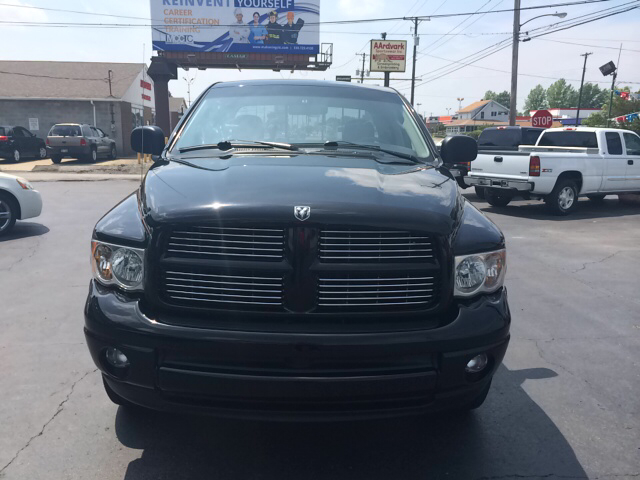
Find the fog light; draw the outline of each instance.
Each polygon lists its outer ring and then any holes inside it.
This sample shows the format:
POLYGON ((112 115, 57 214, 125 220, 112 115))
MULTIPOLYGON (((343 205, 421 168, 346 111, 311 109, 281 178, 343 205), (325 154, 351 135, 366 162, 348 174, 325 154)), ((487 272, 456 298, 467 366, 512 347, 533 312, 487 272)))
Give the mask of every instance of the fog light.
POLYGON ((105 357, 107 362, 112 366, 118 368, 124 368, 129 366, 129 361, 126 355, 118 349, 113 347, 106 348, 105 357))
POLYGON ((483 353, 472 358, 467 364, 464 370, 469 373, 476 373, 480 372, 485 369, 488 364, 488 359, 487 355, 483 353))

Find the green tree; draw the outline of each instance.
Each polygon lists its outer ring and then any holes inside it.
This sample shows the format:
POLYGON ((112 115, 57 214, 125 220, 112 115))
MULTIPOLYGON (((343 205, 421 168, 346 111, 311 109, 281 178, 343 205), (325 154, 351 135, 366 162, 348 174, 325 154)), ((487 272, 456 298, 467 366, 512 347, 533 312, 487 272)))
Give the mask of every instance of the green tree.
POLYGON ((505 107, 509 109, 510 103, 510 93, 506 90, 500 93, 497 93, 489 90, 484 93, 483 100, 493 100, 505 107))
MULTIPOLYGON (((622 128, 632 130, 640 134, 640 120, 636 119, 632 124, 626 122, 618 124, 613 119, 620 116, 632 113, 640 112, 640 100, 626 99, 614 94, 611 115, 611 121, 609 126, 618 128, 622 128)), ((606 127, 609 116, 609 99, 610 91, 604 90, 603 93, 606 99, 606 103, 602 107, 602 111, 591 115, 581 123, 586 126, 597 127, 606 127)), ((630 87, 616 87, 616 90, 621 91, 631 92, 630 87)))
POLYGON ((597 84, 589 83, 585 83, 583 87, 581 102, 580 108, 600 108, 606 103, 608 99, 608 95, 609 91, 601 89, 597 84))
POLYGON ((492 90, 487 90, 489 91, 486 91, 483 97, 483 100, 491 100, 495 99, 496 95, 497 95, 496 92, 490 91, 492 90))
POLYGON ((572 108, 577 106, 578 93, 574 87, 566 82, 564 79, 560 79, 555 82, 547 89, 546 94, 550 109, 551 108, 572 108))
POLYGON ((531 110, 536 110, 545 109, 549 108, 549 104, 547 100, 547 96, 546 91, 542 85, 538 84, 537 86, 532 89, 529 93, 525 102, 524 109, 527 113, 531 110))

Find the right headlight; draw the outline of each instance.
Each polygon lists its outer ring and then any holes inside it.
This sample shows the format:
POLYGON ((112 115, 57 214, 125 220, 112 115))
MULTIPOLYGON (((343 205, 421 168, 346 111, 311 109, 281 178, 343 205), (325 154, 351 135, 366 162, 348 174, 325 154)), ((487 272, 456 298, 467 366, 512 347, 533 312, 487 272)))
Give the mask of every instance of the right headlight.
POLYGON ((506 250, 502 249, 497 251, 455 257, 454 296, 459 297, 469 297, 481 293, 491 293, 503 286, 506 269, 506 250))
POLYGON ((116 285, 125 290, 134 291, 139 291, 143 290, 144 267, 144 249, 126 247, 95 241, 92 241, 92 251, 91 262, 94 278, 104 285, 116 285))

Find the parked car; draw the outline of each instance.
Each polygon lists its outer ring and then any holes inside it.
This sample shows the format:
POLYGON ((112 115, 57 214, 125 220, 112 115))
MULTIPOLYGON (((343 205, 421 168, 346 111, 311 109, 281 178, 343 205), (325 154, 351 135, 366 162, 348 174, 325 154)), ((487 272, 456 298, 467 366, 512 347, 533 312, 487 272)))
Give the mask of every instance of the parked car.
POLYGON ((518 151, 501 159, 490 154, 480 154, 466 180, 468 184, 485 188, 487 201, 493 206, 506 206, 514 198, 518 196, 529 199, 543 199, 554 214, 567 215, 577 207, 578 196, 586 196, 592 200, 599 201, 609 194, 630 193, 640 192, 640 137, 632 131, 606 128, 566 127, 545 130, 539 138, 535 146, 520 146, 518 151))
MULTIPOLYGON (((491 157, 494 161, 499 162, 510 161, 511 156, 529 155, 518 151, 520 145, 535 145, 538 138, 544 130, 543 128, 514 126, 500 126, 498 127, 490 127, 483 130, 478 139, 478 156, 484 158, 484 156, 491 157)), ((485 192, 484 187, 475 186, 475 192, 481 198, 485 199, 485 192)), ((471 169, 471 164, 468 164, 464 177, 466 177, 471 169)), ((474 166, 481 162, 476 162, 474 166)))
POLYGON ((429 133, 402 96, 392 89, 333 82, 277 80, 217 83, 204 92, 177 126, 166 145, 163 130, 149 125, 132 131, 132 149, 158 157, 137 191, 124 199, 96 224, 92 239, 93 276, 84 312, 86 341, 93 359, 102 373, 106 392, 115 403, 164 410, 203 412, 226 416, 277 419, 337 419, 416 414, 431 410, 476 408, 482 404, 509 343, 510 314, 503 282, 506 270, 505 239, 499 228, 462 197, 446 166, 476 158, 476 140, 461 135, 444 139, 439 156, 429 133))
POLYGON ((43 159, 47 157, 47 151, 45 141, 21 126, 9 126, 5 125, 0 127, 0 158, 10 159, 16 163, 27 157, 43 159))
POLYGON ((100 156, 112 159, 117 159, 117 149, 115 140, 108 137, 101 129, 85 124, 57 124, 52 127, 48 135, 46 143, 53 163, 60 163, 63 158, 68 157, 89 160, 87 161, 96 162, 100 156))
POLYGON ((17 220, 23 220, 39 216, 42 209, 42 201, 40 193, 26 180, 22 178, 0 172, 0 236, 7 234, 14 226, 17 220))

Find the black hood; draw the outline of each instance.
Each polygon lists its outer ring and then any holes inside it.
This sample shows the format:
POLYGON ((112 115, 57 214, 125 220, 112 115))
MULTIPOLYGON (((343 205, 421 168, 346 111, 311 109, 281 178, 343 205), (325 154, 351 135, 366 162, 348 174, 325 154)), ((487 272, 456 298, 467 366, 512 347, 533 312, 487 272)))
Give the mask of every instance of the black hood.
POLYGON ((325 225, 373 226, 411 230, 423 230, 447 236, 453 232, 461 211, 456 182, 433 167, 425 165, 388 165, 369 158, 322 155, 258 155, 236 155, 224 160, 219 158, 193 158, 185 159, 200 168, 175 162, 162 162, 154 165, 143 182, 140 198, 145 220, 150 227, 179 223, 201 224, 210 223, 233 225, 302 225, 311 227, 325 225), (294 206, 307 206, 311 208, 310 218, 302 223, 294 217, 294 206))

